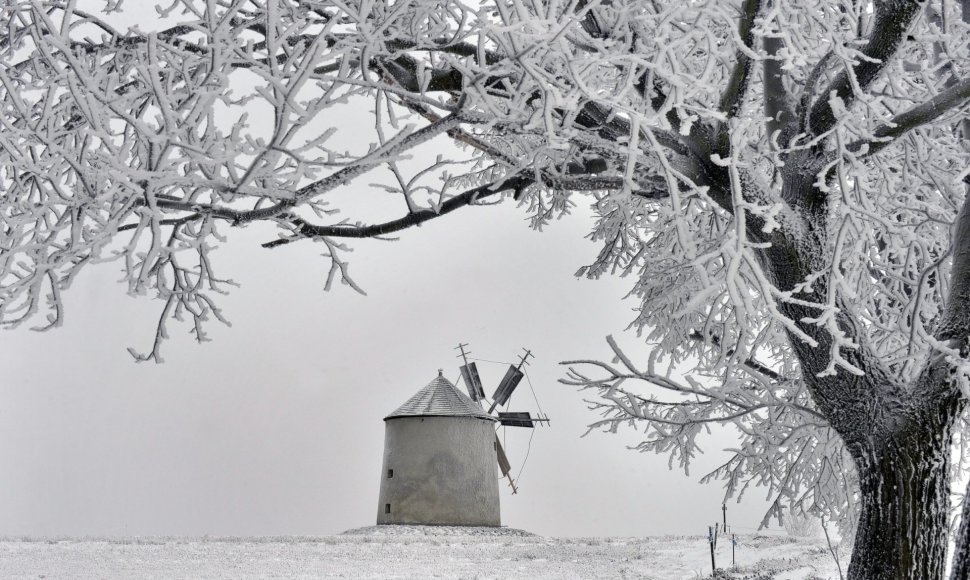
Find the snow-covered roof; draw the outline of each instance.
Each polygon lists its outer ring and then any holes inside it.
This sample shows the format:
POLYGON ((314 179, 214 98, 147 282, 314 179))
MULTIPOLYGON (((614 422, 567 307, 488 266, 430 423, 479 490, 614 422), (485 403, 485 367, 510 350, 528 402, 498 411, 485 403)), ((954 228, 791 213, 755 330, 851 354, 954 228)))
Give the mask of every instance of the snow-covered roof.
POLYGON ((418 416, 463 416, 495 421, 496 419, 485 412, 482 408, 443 377, 439 370, 439 375, 432 380, 429 384, 420 390, 397 409, 383 419, 418 416))

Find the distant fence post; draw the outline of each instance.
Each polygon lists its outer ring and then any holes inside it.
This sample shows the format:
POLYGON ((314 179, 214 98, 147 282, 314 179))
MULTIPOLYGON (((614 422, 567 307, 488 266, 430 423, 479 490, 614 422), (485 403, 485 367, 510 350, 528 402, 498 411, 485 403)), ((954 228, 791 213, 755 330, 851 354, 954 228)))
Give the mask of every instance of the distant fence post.
POLYGON ((726 534, 728 530, 728 528, 726 522, 726 503, 722 503, 722 519, 723 529, 726 534))
POLYGON ((714 528, 708 526, 709 537, 709 541, 711 557, 712 571, 712 575, 716 574, 715 551, 715 546, 716 536, 714 532, 714 528))
POLYGON ((735 557, 735 548, 737 544, 736 538, 736 534, 732 534, 732 568, 737 569, 735 557))

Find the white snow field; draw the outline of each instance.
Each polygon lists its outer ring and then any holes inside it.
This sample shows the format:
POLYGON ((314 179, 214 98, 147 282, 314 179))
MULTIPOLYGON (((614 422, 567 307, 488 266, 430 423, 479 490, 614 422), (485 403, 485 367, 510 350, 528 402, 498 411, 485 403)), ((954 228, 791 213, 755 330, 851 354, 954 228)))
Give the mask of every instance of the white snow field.
MULTIPOLYGON (((706 538, 698 536, 623 538, 548 538, 506 528, 437 528, 410 526, 385 526, 352 530, 338 536, 251 538, 0 539, 0 578, 8 579, 263 578, 504 578, 590 579, 597 578, 696 579, 711 577, 710 554, 706 538)), ((823 543, 776 536, 739 535, 736 569, 731 569, 731 543, 720 538, 717 551, 718 567, 725 567, 725 578, 765 580, 839 579, 835 564, 823 543)))

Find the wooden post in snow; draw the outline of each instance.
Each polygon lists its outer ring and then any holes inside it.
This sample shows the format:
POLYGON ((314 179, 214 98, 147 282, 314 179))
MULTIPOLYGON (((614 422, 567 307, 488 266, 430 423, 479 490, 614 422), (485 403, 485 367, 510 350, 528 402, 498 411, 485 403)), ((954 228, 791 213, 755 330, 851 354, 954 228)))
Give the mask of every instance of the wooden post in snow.
POLYGON ((709 533, 709 541, 711 557, 712 570, 712 574, 716 574, 715 553, 715 537, 713 529, 710 525, 708 529, 709 533))
POLYGON ((735 557, 735 548, 737 543, 736 540, 736 534, 732 534, 732 568, 737 569, 735 557))

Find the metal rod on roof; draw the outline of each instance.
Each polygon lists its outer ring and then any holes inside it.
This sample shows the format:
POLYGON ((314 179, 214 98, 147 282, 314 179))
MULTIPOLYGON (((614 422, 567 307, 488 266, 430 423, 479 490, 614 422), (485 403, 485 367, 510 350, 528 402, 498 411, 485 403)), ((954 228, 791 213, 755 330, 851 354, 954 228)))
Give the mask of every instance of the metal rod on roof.
POLYGON ((475 363, 469 363, 467 356, 470 352, 466 352, 465 349, 468 345, 467 343, 459 343, 455 349, 461 351, 459 356, 463 359, 464 364, 460 369, 460 373, 468 391, 470 398, 481 406, 481 401, 485 399, 486 397, 475 363))
POLYGON ((465 347, 470 346, 466 343, 460 343, 454 350, 460 350, 461 354, 457 356, 462 358, 465 365, 468 365, 467 355, 472 353, 469 350, 466 354, 465 347))

